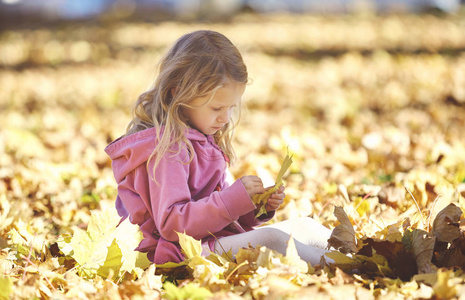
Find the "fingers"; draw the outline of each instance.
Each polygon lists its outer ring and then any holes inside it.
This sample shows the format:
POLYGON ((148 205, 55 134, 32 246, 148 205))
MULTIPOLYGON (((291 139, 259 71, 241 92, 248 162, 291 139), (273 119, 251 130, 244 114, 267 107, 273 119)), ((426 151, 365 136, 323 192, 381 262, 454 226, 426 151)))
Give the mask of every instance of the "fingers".
POLYGON ((256 194, 260 194, 265 192, 262 181, 259 177, 251 175, 247 176, 244 176, 240 178, 246 190, 250 197, 251 197, 256 194))
POLYGON ((285 198, 286 194, 284 192, 284 188, 282 185, 279 189, 272 194, 271 194, 269 198, 272 199, 276 199, 280 200, 279 199, 283 200, 285 198))
POLYGON ((284 201, 285 195, 283 186, 282 186, 274 193, 269 196, 266 207, 267 211, 277 210, 282 204, 284 201))
POLYGON ((269 198, 266 205, 266 210, 268 211, 277 210, 283 202, 282 198, 281 200, 273 199, 269 198))

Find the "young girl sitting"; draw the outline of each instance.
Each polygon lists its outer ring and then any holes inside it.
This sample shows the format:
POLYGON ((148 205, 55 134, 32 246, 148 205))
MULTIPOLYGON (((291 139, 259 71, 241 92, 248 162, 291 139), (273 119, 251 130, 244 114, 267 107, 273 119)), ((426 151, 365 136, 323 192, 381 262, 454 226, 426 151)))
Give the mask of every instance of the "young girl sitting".
POLYGON ((136 103, 133 120, 129 124, 126 135, 112 142, 105 150, 112 160, 112 166, 118 186, 117 209, 122 218, 129 217, 131 222, 139 225, 144 237, 137 250, 148 253, 149 259, 159 265, 168 261, 180 263, 183 259, 176 232, 184 233, 203 242, 204 254, 231 250, 234 256, 241 247, 261 245, 284 254, 291 234, 295 239, 297 250, 302 259, 313 264, 319 263, 331 231, 310 218, 300 218, 253 229, 272 218, 285 197, 283 186, 270 196, 266 205, 267 214, 255 219, 258 208, 251 200, 252 196, 266 192, 258 176, 243 176, 230 185, 226 180, 227 165, 235 158, 231 142, 235 123, 231 117, 234 111, 240 109, 242 96, 248 81, 247 69, 237 48, 222 34, 211 31, 197 31, 182 36, 160 61, 159 74, 152 88, 141 95, 136 103))

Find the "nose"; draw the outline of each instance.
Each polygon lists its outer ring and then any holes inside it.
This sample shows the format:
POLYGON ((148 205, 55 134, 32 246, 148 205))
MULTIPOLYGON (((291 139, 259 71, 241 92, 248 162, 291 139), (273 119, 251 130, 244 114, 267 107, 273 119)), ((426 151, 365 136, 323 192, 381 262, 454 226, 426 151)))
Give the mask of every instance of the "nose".
POLYGON ((231 115, 231 110, 225 110, 225 111, 221 113, 218 117, 218 121, 221 123, 225 123, 224 124, 228 123, 231 115))

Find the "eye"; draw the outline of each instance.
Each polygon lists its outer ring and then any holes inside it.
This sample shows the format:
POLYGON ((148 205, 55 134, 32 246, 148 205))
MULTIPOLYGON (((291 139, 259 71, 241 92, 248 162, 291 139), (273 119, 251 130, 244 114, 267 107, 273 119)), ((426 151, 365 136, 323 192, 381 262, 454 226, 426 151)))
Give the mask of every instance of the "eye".
POLYGON ((211 108, 215 111, 220 111, 221 109, 221 107, 213 107, 211 108))

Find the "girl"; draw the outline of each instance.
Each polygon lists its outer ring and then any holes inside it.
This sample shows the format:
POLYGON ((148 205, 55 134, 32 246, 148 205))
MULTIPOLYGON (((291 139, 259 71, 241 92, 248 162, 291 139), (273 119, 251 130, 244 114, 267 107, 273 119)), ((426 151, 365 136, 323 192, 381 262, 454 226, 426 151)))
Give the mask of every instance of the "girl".
POLYGON ((226 167, 235 158, 231 142, 235 122, 231 119, 233 111, 240 109, 242 96, 248 81, 247 69, 237 48, 222 34, 211 31, 196 31, 181 37, 160 61, 159 74, 152 88, 141 95, 136 103, 133 120, 129 124, 126 135, 111 143, 105 150, 112 160, 112 167, 118 186, 117 209, 122 218, 129 217, 131 222, 139 225, 144 237, 137 250, 148 253, 149 259, 157 264, 168 262, 179 262, 183 260, 176 232, 181 232, 202 241, 205 255, 212 251, 232 250, 234 256, 241 247, 261 245, 285 254, 290 233, 295 238, 298 252, 303 259, 313 264, 319 263, 331 231, 308 217, 253 229, 274 217, 275 211, 282 203, 285 196, 283 187, 270 196, 266 205, 267 214, 255 219, 258 208, 251 200, 252 196, 265 192, 262 182, 257 176, 244 176, 230 185, 226 181, 226 167))

